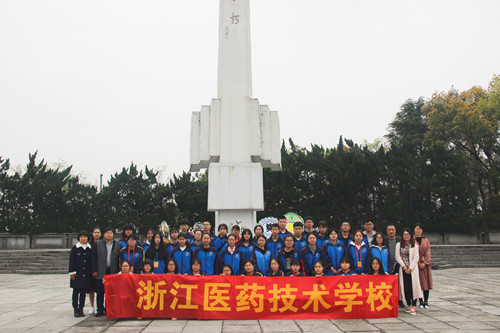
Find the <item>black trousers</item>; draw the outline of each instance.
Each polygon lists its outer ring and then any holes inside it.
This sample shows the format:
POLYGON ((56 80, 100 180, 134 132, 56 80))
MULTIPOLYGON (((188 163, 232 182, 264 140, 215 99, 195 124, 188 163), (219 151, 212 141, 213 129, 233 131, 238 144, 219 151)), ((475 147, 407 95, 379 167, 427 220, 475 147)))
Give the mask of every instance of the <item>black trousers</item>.
MULTIPOLYGON (((105 292, 104 285, 102 280, 97 279, 95 280, 96 284, 96 299, 97 307, 96 311, 98 312, 102 312, 105 310, 104 305, 104 298, 105 292)), ((110 274, 110 270, 108 267, 105 274, 110 274)))
POLYGON ((405 299, 408 306, 416 306, 417 300, 413 300, 413 296, 412 279, 411 274, 407 274, 404 272, 402 272, 403 276, 404 287, 405 299))
POLYGON ((86 288, 73 288, 72 303, 74 309, 77 310, 81 310, 84 308, 85 302, 86 292, 86 288))

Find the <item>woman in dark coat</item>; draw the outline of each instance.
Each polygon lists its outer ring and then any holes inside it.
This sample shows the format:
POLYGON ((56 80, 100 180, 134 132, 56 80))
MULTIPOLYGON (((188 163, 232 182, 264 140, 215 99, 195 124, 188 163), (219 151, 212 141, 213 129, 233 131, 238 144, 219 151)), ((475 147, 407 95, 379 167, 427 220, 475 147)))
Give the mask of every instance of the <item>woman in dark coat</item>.
POLYGON ((85 302, 85 298, 86 290, 91 287, 92 276, 91 265, 91 246, 89 243, 89 233, 86 231, 79 231, 78 238, 79 242, 72 248, 70 253, 68 274, 70 275, 70 287, 73 288, 72 303, 74 310, 74 317, 84 317, 83 309, 85 302))

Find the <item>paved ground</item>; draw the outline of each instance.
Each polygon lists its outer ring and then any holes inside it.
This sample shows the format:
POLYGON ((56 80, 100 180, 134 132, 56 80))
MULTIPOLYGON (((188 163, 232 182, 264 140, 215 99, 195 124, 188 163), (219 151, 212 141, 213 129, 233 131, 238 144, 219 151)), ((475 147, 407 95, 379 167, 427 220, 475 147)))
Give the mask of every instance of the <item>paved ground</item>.
POLYGON ((110 320, 88 316, 84 318, 74 318, 71 306, 71 292, 67 275, 18 275, 0 274, 0 332, 69 332, 73 333, 84 332, 141 332, 145 333, 166 332, 201 332, 308 332, 399 332, 404 331, 419 332, 452 332, 461 331, 465 332, 500 331, 500 268, 488 268, 474 271, 470 269, 451 269, 434 271, 434 288, 430 297, 430 310, 418 309, 417 316, 412 316, 401 312, 398 318, 360 320, 276 320, 248 321, 147 320, 110 320))

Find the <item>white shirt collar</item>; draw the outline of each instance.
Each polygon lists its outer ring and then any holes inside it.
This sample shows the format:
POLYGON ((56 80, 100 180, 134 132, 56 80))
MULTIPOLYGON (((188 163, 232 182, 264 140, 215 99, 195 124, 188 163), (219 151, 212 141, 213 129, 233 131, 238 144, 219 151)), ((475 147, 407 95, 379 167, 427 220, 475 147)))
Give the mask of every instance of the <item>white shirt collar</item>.
POLYGON ((83 244, 82 244, 79 242, 77 242, 75 246, 77 247, 75 248, 84 248, 86 250, 87 248, 91 249, 91 245, 89 243, 83 244))

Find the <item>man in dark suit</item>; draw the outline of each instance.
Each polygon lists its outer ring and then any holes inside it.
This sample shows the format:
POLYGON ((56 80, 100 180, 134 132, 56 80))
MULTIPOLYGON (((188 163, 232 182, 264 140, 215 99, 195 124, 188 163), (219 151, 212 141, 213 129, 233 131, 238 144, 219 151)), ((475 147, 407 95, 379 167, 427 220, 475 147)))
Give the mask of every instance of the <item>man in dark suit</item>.
POLYGON ((98 241, 95 246, 92 258, 93 259, 92 266, 92 270, 93 276, 96 280, 97 306, 96 317, 101 316, 105 313, 104 302, 104 294, 105 292, 103 282, 104 274, 117 274, 119 271, 119 258, 118 254, 122 247, 121 243, 114 240, 113 228, 108 227, 104 229, 103 239, 98 241))

